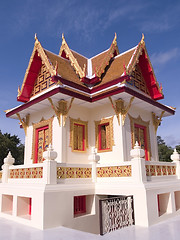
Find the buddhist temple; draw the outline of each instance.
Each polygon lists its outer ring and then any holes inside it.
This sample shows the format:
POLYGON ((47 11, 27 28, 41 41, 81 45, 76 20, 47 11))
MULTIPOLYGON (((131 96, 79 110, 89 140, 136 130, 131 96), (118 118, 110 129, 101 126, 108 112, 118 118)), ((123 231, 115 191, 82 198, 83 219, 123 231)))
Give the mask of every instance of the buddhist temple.
POLYGON ((22 86, 18 88, 17 101, 22 102, 18 106, 6 111, 6 116, 18 120, 25 133, 25 152, 23 165, 13 165, 14 160, 10 153, 4 161, 3 169, 1 173, 0 194, 0 216, 12 220, 41 229, 63 226, 75 229, 103 235, 108 232, 134 224, 147 227, 180 213, 180 176, 179 155, 175 150, 171 158, 172 162, 159 162, 156 134, 162 118, 174 115, 175 109, 159 102, 164 98, 162 89, 157 80, 145 44, 144 35, 136 46, 124 52, 119 52, 116 33, 108 49, 91 58, 86 57, 70 49, 63 34, 59 53, 53 53, 42 46, 36 35, 34 46, 25 74, 22 86))

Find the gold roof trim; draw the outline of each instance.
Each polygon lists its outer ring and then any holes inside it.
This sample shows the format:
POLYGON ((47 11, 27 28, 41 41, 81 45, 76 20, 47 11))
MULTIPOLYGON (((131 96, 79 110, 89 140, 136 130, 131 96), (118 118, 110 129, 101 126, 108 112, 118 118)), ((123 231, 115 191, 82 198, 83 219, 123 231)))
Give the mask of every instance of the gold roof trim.
POLYGON ((62 42, 61 47, 59 52, 59 56, 61 56, 63 51, 65 51, 66 55, 69 59, 71 63, 71 65, 75 70, 77 75, 78 74, 80 77, 81 78, 85 77, 86 73, 85 74, 86 69, 85 65, 83 69, 82 69, 79 64, 77 60, 72 53, 64 37, 64 34, 62 34, 62 42))
POLYGON ((115 35, 110 47, 108 50, 106 55, 104 59, 99 68, 96 67, 95 72, 96 76, 101 77, 101 76, 104 72, 107 65, 108 66, 111 59, 112 59, 115 49, 118 55, 119 53, 119 51, 117 45, 117 35, 115 32, 115 35))
POLYGON ((136 70, 135 69, 136 64, 140 61, 139 60, 140 55, 142 55, 142 51, 144 50, 149 63, 152 70, 152 73, 154 77, 156 84, 161 94, 163 94, 162 90, 162 86, 159 86, 159 84, 156 78, 151 62, 148 54, 147 51, 145 44, 144 38, 144 34, 142 32, 142 36, 141 40, 137 46, 133 55, 131 59, 132 59, 129 65, 126 69, 127 69, 127 74, 130 75, 131 75, 132 71, 136 70))
POLYGON ((37 37, 37 34, 35 34, 35 41, 33 51, 30 58, 28 66, 26 70, 23 82, 21 89, 20 88, 19 86, 18 89, 18 98, 21 95, 26 81, 29 71, 35 55, 36 51, 38 51, 38 55, 39 55, 46 66, 51 75, 51 76, 56 75, 56 71, 50 62, 40 42, 37 37))

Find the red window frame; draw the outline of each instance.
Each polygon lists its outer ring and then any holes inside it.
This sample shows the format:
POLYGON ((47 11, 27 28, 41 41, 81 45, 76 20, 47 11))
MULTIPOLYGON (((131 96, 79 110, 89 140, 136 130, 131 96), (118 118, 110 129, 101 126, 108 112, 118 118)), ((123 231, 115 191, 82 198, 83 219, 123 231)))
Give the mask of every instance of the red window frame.
MULTIPOLYGON (((146 126, 141 125, 137 124, 134 124, 134 128, 136 128, 143 129, 144 133, 144 137, 145 149, 144 148, 145 153, 145 157, 146 161, 149 161, 148 151, 147 136, 147 130, 146 126)), ((140 140, 139 142, 138 140, 138 144, 141 146, 140 140)))
POLYGON ((84 195, 82 196, 74 196, 74 215, 86 213, 86 196, 84 195))
MULTIPOLYGON (((101 127, 104 126, 109 126, 109 122, 101 124, 98 125, 98 150, 109 150, 110 148, 111 147, 107 148, 102 148, 101 135, 101 127)), ((107 138, 107 135, 106 136, 107 138)))
POLYGON ((74 123, 74 125, 79 126, 83 127, 82 128, 83 135, 82 138, 82 149, 75 149, 75 148, 72 150, 77 151, 85 151, 85 125, 84 124, 74 123))
POLYGON ((31 215, 32 209, 32 198, 29 198, 29 215, 31 215))
MULTIPOLYGON (((34 163, 39 163, 37 162, 38 152, 38 132, 40 131, 44 131, 42 130, 46 131, 44 130, 49 129, 49 125, 47 125, 36 129, 35 132, 35 156, 34 163)), ((44 142, 43 144, 43 151, 44 149, 44 142)))

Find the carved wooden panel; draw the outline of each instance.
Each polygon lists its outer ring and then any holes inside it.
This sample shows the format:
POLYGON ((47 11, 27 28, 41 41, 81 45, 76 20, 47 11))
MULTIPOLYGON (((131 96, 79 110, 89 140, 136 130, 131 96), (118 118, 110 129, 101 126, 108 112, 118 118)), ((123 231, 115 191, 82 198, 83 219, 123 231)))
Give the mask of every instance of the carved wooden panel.
POLYGON ((47 89, 56 83, 52 82, 51 77, 51 76, 44 63, 41 68, 37 78, 35 82, 33 91, 32 92, 31 97, 34 96, 39 93, 47 89))

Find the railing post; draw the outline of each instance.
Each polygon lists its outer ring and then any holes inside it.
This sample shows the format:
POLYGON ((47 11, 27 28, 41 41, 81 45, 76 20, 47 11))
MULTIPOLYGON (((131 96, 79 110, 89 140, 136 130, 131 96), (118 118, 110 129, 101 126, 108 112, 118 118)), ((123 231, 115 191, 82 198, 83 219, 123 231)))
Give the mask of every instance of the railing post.
POLYGON ((144 150, 140 147, 137 141, 136 142, 134 148, 130 151, 130 155, 132 158, 132 176, 135 182, 145 182, 147 181, 146 172, 145 163, 145 159, 143 158, 145 154, 144 150))
POLYGON ((2 183, 8 183, 9 173, 9 167, 14 164, 15 160, 12 156, 10 151, 7 156, 4 160, 4 165, 2 167, 3 170, 2 175, 2 183))
POLYGON ((45 159, 43 163, 43 175, 44 183, 47 184, 57 184, 57 162, 55 160, 57 157, 57 153, 55 150, 54 152, 51 144, 50 144, 47 150, 43 154, 43 158, 45 158, 45 159))
POLYGON ((172 159, 173 161, 176 165, 176 174, 178 179, 180 179, 180 153, 179 155, 176 149, 174 149, 174 151, 172 155, 169 157, 171 157, 171 161, 172 159))
POLYGON ((100 157, 101 156, 97 155, 96 150, 93 146, 92 149, 92 153, 88 158, 88 159, 92 164, 92 182, 97 182, 97 172, 96 168, 98 161, 99 163, 100 158, 100 157))

